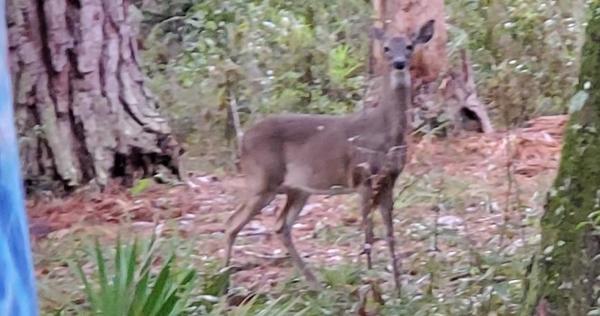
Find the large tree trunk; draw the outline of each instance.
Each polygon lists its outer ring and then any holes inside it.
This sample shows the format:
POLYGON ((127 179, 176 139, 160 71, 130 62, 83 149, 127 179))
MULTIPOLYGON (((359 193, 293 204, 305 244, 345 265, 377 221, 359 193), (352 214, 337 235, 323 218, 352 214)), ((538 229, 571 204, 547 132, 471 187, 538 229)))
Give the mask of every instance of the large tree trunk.
POLYGON ((127 0, 8 0, 8 14, 10 58, 15 94, 15 115, 20 138, 24 177, 29 182, 48 180, 69 187, 76 187, 95 179, 102 186, 112 176, 150 175, 158 164, 166 164, 175 172, 180 149, 171 135, 167 122, 159 115, 157 103, 144 84, 144 76, 140 70, 133 10, 127 0))
POLYGON ((584 90, 590 94, 581 109, 573 109, 563 148, 559 172, 549 195, 541 221, 542 235, 541 250, 534 256, 526 288, 526 295, 521 315, 587 315, 592 308, 600 308, 598 301, 600 293, 600 236, 589 226, 577 227, 590 220, 589 215, 600 210, 600 165, 598 159, 600 152, 600 44, 600 2, 592 1, 590 9, 593 15, 587 28, 578 90, 584 90))
MULTIPOLYGON (((448 39, 445 20, 445 8, 443 0, 371 0, 376 15, 375 26, 384 29, 388 34, 412 37, 426 21, 432 19, 436 20, 434 36, 431 41, 416 51, 411 64, 411 71, 414 93, 413 107, 411 111, 415 128, 419 125, 418 121, 433 121, 425 123, 432 125, 436 125, 437 115, 446 114, 452 118, 453 126, 459 129, 475 130, 488 133, 494 131, 483 103, 478 99, 472 68, 465 50, 461 55, 460 62, 456 65, 449 66, 446 47, 448 39), (431 104, 442 105, 442 108, 429 108, 431 104)), ((369 71, 372 78, 366 94, 364 106, 377 106, 381 82, 379 78, 385 65, 381 45, 376 41, 372 41, 369 63, 369 71)))

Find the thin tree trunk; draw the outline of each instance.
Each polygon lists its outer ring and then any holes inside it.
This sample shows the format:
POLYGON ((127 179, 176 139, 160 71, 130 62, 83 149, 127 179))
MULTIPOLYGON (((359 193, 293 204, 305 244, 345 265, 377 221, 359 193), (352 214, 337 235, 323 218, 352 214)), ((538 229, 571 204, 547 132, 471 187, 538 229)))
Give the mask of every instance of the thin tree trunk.
POLYGON ((589 215, 600 210, 600 165, 597 160, 600 155, 600 56, 600 2, 593 1, 590 10, 594 15, 587 28, 578 90, 586 90, 589 95, 582 108, 572 113, 562 151, 562 156, 558 175, 548 197, 544 214, 541 220, 542 236, 541 249, 534 257, 527 281, 525 299, 521 315, 586 315, 594 308, 599 308, 600 260, 600 236, 589 226, 577 227, 590 220, 589 215))
POLYGON ((177 161, 181 150, 171 135, 167 123, 158 112, 157 103, 144 83, 144 76, 140 70, 135 28, 132 19, 132 9, 127 0, 7 0, 11 70, 13 75, 15 95, 15 115, 20 138, 24 177, 30 182, 37 182, 43 179, 74 188, 94 179, 103 186, 112 175, 128 177, 151 174, 158 163, 168 164, 177 174, 177 161))

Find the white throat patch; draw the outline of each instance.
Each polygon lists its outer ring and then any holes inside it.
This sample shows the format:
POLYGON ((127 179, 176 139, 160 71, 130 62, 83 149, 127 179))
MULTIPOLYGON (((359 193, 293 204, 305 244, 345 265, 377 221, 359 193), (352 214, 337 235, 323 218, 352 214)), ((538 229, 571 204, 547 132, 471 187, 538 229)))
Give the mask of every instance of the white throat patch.
POLYGON ((393 89, 395 89, 403 87, 410 87, 411 84, 410 73, 407 68, 404 70, 392 70, 390 74, 390 81, 393 89))

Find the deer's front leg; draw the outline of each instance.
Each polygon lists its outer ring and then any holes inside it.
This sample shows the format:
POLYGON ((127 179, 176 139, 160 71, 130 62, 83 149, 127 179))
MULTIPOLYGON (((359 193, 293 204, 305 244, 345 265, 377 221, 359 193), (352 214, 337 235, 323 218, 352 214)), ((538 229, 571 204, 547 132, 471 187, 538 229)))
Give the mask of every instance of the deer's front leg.
POLYGON ((386 230, 386 239, 388 244, 391 261, 394 280, 395 287, 399 295, 401 290, 400 273, 400 264, 397 259, 395 252, 395 243, 393 227, 393 218, 392 214, 393 208, 393 184, 382 188, 381 194, 378 201, 380 210, 386 230))
POLYGON ((372 262, 371 251, 373 246, 374 240, 373 228, 372 209, 372 190, 369 186, 364 186, 360 191, 361 203, 360 207, 362 216, 362 229, 364 230, 365 236, 363 247, 361 254, 365 254, 367 261, 367 268, 372 270, 372 262))

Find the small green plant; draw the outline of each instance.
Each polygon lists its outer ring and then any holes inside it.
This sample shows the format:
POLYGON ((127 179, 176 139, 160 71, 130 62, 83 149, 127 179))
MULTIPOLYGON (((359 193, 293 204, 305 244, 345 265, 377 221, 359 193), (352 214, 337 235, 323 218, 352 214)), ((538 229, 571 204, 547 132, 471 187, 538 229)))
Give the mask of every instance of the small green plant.
POLYGON ((358 267, 350 265, 341 265, 334 268, 327 268, 322 270, 323 277, 326 284, 334 288, 344 287, 345 286, 358 284, 360 280, 360 270, 358 267))
POLYGON ((293 299, 286 295, 284 295, 274 300, 268 301, 265 303, 261 303, 260 296, 254 296, 244 304, 233 308, 229 312, 225 312, 225 308, 215 309, 211 315, 218 316, 216 315, 239 316, 247 316, 251 315, 256 316, 299 316, 306 315, 310 308, 311 307, 306 307, 300 310, 298 310, 301 306, 299 298, 293 299))
POLYGON ((130 193, 135 196, 140 194, 144 192, 149 189, 152 185, 152 179, 145 178, 137 181, 131 189, 130 188, 130 193))
POLYGON ((86 273, 82 264, 78 264, 74 267, 84 286, 85 298, 92 315, 118 316, 123 315, 142 315, 146 316, 157 315, 182 315, 190 306, 190 293, 193 289, 197 278, 195 269, 179 268, 174 265, 175 258, 174 254, 161 263, 156 271, 152 265, 161 259, 155 253, 155 237, 145 246, 141 246, 137 239, 130 245, 123 245, 119 238, 116 243, 112 267, 107 266, 106 255, 97 239, 92 250, 95 267, 94 278, 86 273))
POLYGON ((343 87, 349 77, 351 77, 362 65, 360 59, 354 56, 350 46, 343 44, 331 50, 329 54, 329 65, 328 74, 333 83, 342 87, 343 87))

